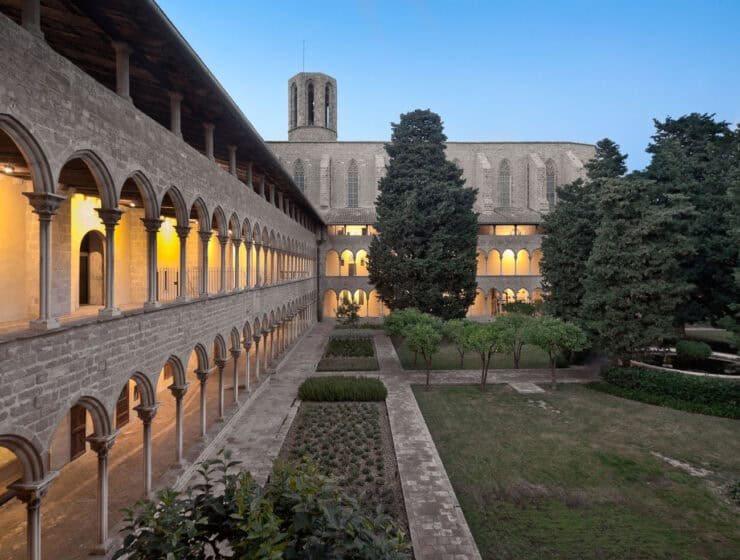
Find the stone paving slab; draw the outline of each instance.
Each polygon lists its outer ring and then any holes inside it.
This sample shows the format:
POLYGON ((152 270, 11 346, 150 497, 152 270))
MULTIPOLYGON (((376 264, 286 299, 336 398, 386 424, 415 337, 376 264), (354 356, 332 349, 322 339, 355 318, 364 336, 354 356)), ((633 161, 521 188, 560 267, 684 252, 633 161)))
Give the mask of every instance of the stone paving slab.
POLYGON ((519 393, 525 394, 536 393, 545 393, 544 389, 533 383, 529 382, 510 382, 509 385, 515 390, 519 393))

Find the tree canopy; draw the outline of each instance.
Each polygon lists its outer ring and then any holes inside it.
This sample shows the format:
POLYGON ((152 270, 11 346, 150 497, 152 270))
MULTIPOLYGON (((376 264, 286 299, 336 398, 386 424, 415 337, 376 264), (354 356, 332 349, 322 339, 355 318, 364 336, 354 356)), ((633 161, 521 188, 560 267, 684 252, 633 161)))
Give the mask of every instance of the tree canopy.
POLYGON ((370 243, 368 268, 370 281, 375 285, 381 298, 391 310, 413 307, 446 319, 463 317, 474 299, 476 286, 476 250, 478 226, 473 207, 477 191, 464 186, 461 169, 445 157, 445 136, 440 116, 428 110, 418 110, 401 115, 399 123, 394 123, 391 141, 385 147, 390 158, 386 175, 379 183, 379 194, 376 205, 378 234, 370 243))

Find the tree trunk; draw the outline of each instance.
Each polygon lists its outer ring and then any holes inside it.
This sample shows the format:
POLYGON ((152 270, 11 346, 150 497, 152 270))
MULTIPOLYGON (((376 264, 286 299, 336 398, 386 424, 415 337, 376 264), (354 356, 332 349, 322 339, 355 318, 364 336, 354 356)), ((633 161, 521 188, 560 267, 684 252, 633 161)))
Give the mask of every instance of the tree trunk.
POLYGON ((464 352, 459 352, 460 356, 460 369, 463 369, 464 367, 464 352))
POLYGON ((514 366, 515 369, 519 369, 520 364, 521 350, 521 345, 518 349, 515 347, 513 352, 514 366))
POLYGON ((556 363, 556 359, 551 357, 550 361, 551 369, 551 386, 553 390, 557 389, 556 371, 555 370, 556 363))
POLYGON ((415 352, 414 355, 414 361, 413 366, 415 370, 417 367, 418 356, 418 352, 415 352))

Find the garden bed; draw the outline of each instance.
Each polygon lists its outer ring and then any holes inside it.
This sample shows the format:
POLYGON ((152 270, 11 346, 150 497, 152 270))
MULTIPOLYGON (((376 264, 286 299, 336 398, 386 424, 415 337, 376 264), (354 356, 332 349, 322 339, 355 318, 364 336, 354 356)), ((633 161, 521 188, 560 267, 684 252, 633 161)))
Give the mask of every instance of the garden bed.
POLYGON ((317 371, 373 371, 379 369, 373 339, 368 336, 334 336, 330 338, 324 353, 317 367, 317 371))
POLYGON ((385 402, 303 402, 287 435, 279 457, 287 461, 298 461, 307 456, 317 464, 321 472, 334 479, 342 489, 365 505, 374 508, 379 506, 387 513, 408 533, 408 527, 385 402))

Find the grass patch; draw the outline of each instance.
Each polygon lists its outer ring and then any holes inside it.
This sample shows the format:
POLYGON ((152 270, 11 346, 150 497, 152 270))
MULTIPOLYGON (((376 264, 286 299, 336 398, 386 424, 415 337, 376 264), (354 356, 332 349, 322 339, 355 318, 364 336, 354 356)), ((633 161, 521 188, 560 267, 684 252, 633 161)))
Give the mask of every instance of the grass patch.
POLYGON ((379 369, 373 339, 368 336, 336 336, 329 339, 325 352, 317 366, 317 371, 375 371, 379 369))
POLYGON ((387 396, 387 390, 384 384, 379 379, 363 377, 341 376, 328 376, 324 377, 311 377, 302 382, 298 390, 298 397, 304 401, 326 401, 330 402, 343 401, 384 401, 387 396))
POLYGON ((316 463, 323 473, 333 478, 345 492, 358 498, 361 503, 374 509, 379 507, 394 518, 399 525, 408 528, 385 404, 377 402, 354 402, 332 403, 303 402, 290 429, 280 454, 283 459, 290 461, 300 461, 307 456, 316 463))
POLYGON ((590 388, 620 397, 691 412, 731 418, 740 418, 740 382, 715 378, 692 376, 678 373, 634 368, 611 368, 603 374, 604 383, 589 384, 590 388))
MULTIPOLYGON (((440 351, 432 359, 431 370, 452 370, 456 369, 477 370, 481 368, 479 356, 472 352, 466 353, 461 367, 459 354, 453 344, 445 339, 441 344, 440 351)), ((520 365, 521 368, 549 368, 549 361, 547 355, 537 347, 525 345, 520 365)), ((403 369, 424 369, 423 361, 420 356, 416 365, 414 365, 414 353, 410 351, 405 341, 394 337, 393 343, 402 365, 403 369)), ((510 355, 495 354, 492 359, 490 367, 495 369, 514 368, 513 359, 510 355)))
POLYGON ((559 390, 535 395, 522 395, 497 384, 484 393, 474 386, 446 386, 427 391, 415 385, 415 394, 484 559, 540 558, 601 560, 622 559, 735 559, 740 548, 740 511, 730 498, 734 482, 740 480, 740 424, 736 420, 697 415, 616 398, 575 385, 561 386, 559 390), (703 479, 666 462, 667 457, 711 472, 703 479))

